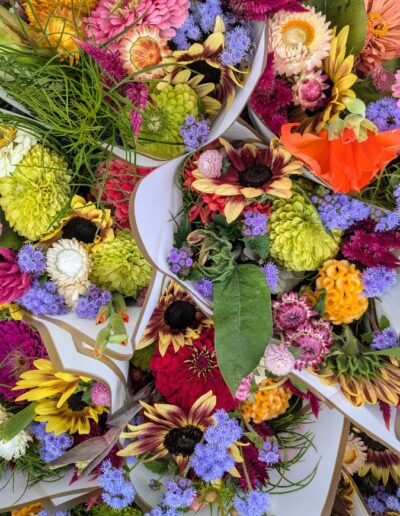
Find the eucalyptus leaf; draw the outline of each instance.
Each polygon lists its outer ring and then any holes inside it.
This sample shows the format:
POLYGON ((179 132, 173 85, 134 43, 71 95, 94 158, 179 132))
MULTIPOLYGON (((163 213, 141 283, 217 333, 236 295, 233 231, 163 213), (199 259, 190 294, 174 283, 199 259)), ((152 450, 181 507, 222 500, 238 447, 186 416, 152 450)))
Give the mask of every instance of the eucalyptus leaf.
POLYGON ((35 408, 37 406, 37 402, 35 400, 23 409, 11 417, 7 419, 2 427, 2 434, 4 441, 9 441, 12 439, 28 426, 34 419, 36 415, 35 408))
POLYGON ((214 299, 215 348, 219 366, 223 376, 233 395, 242 380, 258 366, 272 334, 271 296, 265 276, 258 266, 248 265, 236 265, 230 277, 225 281, 215 285, 214 299))

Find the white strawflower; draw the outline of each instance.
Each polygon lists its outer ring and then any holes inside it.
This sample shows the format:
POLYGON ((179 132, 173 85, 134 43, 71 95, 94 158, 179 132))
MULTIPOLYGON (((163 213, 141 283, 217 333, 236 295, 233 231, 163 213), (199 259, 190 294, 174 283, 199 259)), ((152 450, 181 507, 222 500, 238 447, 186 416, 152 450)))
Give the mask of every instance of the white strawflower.
POLYGON ((20 129, 4 124, 0 124, 0 177, 4 177, 10 175, 25 155, 33 146, 37 144, 37 139, 32 135, 20 129))

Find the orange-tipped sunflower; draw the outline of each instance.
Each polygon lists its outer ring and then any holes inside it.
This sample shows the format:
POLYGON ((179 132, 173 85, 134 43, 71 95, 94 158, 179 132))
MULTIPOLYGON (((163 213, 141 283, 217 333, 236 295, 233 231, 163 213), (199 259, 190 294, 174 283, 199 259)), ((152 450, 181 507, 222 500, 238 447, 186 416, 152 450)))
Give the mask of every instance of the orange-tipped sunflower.
POLYGON ((172 344, 175 352, 186 345, 191 345, 193 341, 199 336, 203 328, 210 327, 212 322, 196 305, 192 298, 175 282, 171 281, 161 296, 158 304, 146 328, 138 345, 138 349, 140 349, 157 342, 161 356, 164 356, 169 345, 172 344))
POLYGON ((197 168, 192 173, 195 180, 192 184, 193 188, 200 193, 213 194, 227 199, 224 210, 224 214, 228 223, 233 222, 242 212, 247 204, 252 200, 265 194, 283 198, 290 198, 292 194, 292 182, 289 176, 293 174, 301 174, 301 161, 292 161, 292 155, 276 143, 278 141, 271 141, 270 146, 265 149, 260 148, 253 144, 246 144, 239 150, 234 149, 227 141, 221 138, 220 142, 224 147, 231 166, 230 170, 216 178, 205 177, 197 168))

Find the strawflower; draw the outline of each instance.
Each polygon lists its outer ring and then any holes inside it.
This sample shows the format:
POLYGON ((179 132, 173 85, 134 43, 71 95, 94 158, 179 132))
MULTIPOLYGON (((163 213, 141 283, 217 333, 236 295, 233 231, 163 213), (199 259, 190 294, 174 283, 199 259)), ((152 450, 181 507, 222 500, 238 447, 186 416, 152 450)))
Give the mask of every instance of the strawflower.
POLYGON ((362 276, 362 282, 364 286, 364 295, 369 298, 378 297, 388 292, 397 282, 397 273, 395 269, 386 268, 382 266, 377 266, 365 269, 362 276))
POLYGON ((318 314, 311 309, 311 305, 307 301, 306 296, 298 296, 298 294, 294 292, 290 292, 288 293, 284 293, 277 301, 273 301, 272 305, 273 309, 273 314, 274 326, 276 331, 282 331, 295 330, 310 319, 313 316, 318 314))
POLYGON ((370 75, 374 87, 380 94, 390 94, 391 91, 395 83, 395 74, 392 70, 387 70, 381 66, 373 69, 370 75))
POLYGON ((37 139, 32 135, 18 128, 4 124, 0 124, 0 177, 10 175, 15 169, 18 164, 32 147, 37 144, 37 139))

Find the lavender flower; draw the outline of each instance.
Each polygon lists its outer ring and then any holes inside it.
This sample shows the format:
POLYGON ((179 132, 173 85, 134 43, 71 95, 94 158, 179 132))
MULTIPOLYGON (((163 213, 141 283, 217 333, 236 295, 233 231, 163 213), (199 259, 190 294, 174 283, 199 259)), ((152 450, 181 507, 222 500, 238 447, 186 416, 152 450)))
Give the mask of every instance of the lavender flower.
POLYGON ((107 290, 103 290, 95 285, 90 285, 87 290, 86 294, 84 296, 80 296, 77 304, 75 310, 76 314, 81 318, 88 319, 96 319, 98 312, 101 307, 106 305, 111 302, 112 298, 111 293, 107 290))
POLYGON ((217 447, 220 449, 227 450, 233 443, 241 438, 243 434, 243 431, 236 419, 230 419, 228 413, 221 409, 215 412, 214 416, 217 422, 215 425, 207 428, 204 434, 204 438, 206 439, 207 443, 217 447))
POLYGON ((34 274, 39 274, 43 273, 46 269, 46 257, 41 247, 36 248, 31 244, 27 244, 20 249, 18 253, 18 264, 21 271, 24 272, 34 274))
POLYGON ((250 55, 250 50, 252 42, 249 32, 244 26, 237 26, 225 35, 225 50, 220 54, 221 63, 226 66, 230 65, 234 66, 249 59, 250 55))
POLYGON ((98 480, 99 485, 103 488, 102 498, 104 502, 114 509, 121 509, 131 504, 136 494, 136 491, 131 483, 125 479, 123 470, 114 468, 109 460, 103 462, 101 470, 102 472, 98 480))
POLYGON ((177 512, 175 509, 171 508, 160 507, 156 507, 151 510, 151 512, 145 514, 145 516, 179 516, 183 513, 177 512))
POLYGON ((180 129, 183 140, 187 151, 192 152, 198 148, 204 146, 207 142, 210 130, 209 123, 205 120, 201 120, 197 122, 193 115, 188 115, 185 120, 180 129))
POLYGON ((385 502, 386 504, 387 509, 400 513, 400 500, 395 496, 392 495, 387 497, 385 502))
POLYGON ((202 32, 200 28, 196 22, 193 14, 191 14, 186 21, 181 27, 177 29, 175 37, 172 40, 173 44, 177 47, 178 50, 187 50, 191 44, 188 40, 196 41, 200 40, 202 36, 202 32))
POLYGON ((389 231, 397 228, 400 224, 400 213, 392 212, 384 210, 380 210, 374 209, 371 214, 372 218, 377 221, 375 228, 376 231, 380 232, 389 231))
POLYGON ((380 132, 400 128, 400 110, 395 99, 391 97, 384 97, 376 101, 369 103, 366 109, 366 117, 375 124, 380 132))
POLYGON ((394 330, 390 328, 387 328, 380 332, 379 331, 373 332, 373 340, 371 345, 371 349, 376 350, 383 350, 398 347, 399 343, 398 338, 394 330))
POLYGON ((381 296, 389 291, 397 282, 397 274, 396 269, 392 269, 381 266, 371 267, 364 270, 362 277, 362 282, 364 286, 364 290, 363 295, 369 298, 381 296))
POLYGON ((28 292, 18 299, 18 302, 21 306, 35 315, 41 316, 46 315, 61 315, 67 313, 68 309, 65 304, 63 297, 58 294, 57 287, 53 281, 47 281, 41 285, 38 281, 35 281, 28 292))
POLYGON ((259 453, 258 459, 262 462, 264 462, 270 466, 271 465, 275 464, 280 461, 279 446, 277 440, 267 440, 264 444, 263 449, 259 453))
POLYGON ((194 285, 197 291, 205 298, 210 301, 214 300, 213 299, 213 284, 211 280, 207 279, 204 278, 195 282, 194 285))
POLYGON ((203 3, 197 2, 198 16, 199 22, 203 32, 207 34, 213 32, 217 16, 223 16, 223 12, 220 0, 207 0, 203 3))
POLYGON ((386 508, 384 503, 378 500, 376 496, 369 496, 366 500, 367 505, 371 512, 377 513, 378 514, 382 514, 384 513, 386 508))
POLYGON ((279 271, 277 267, 274 263, 270 262, 268 262, 261 267, 261 269, 265 276, 269 286, 270 290, 273 291, 277 288, 279 280, 279 271))
POLYGON ((211 482, 221 479, 223 475, 234 467, 235 463, 234 459, 229 454, 228 450, 224 449, 215 445, 214 445, 200 443, 196 445, 195 450, 190 459, 190 465, 198 476, 206 482, 211 482))
POLYGON ((39 448, 39 452, 41 457, 43 461, 47 463, 60 457, 73 445, 74 441, 73 437, 69 434, 65 433, 58 435, 52 432, 48 432, 50 433, 45 433, 44 439, 41 439, 41 444, 39 448))
POLYGON ((316 205, 320 216, 323 223, 328 229, 332 230, 336 229, 341 230, 345 230, 351 227, 355 222, 363 220, 370 216, 370 208, 362 202, 342 194, 327 194, 324 199, 314 196, 311 198, 312 202, 316 205))
POLYGON ((195 498, 197 493, 196 490, 191 487, 191 481, 186 479, 181 479, 177 482, 171 481, 166 481, 165 484, 167 490, 162 496, 162 505, 173 509, 182 508, 180 509, 186 508, 191 505, 195 498))
POLYGON ((167 258, 167 260, 170 270, 176 274, 184 277, 188 275, 193 264, 192 253, 191 249, 186 247, 179 249, 174 247, 171 250, 167 258))
POLYGON ((239 515, 240 516, 262 516, 269 511, 271 506, 270 495, 266 492, 253 490, 249 492, 246 496, 246 498, 242 498, 236 495, 234 499, 234 506, 239 515))
POLYGON ((54 513, 53 512, 50 514, 45 510, 41 510, 38 514, 38 516, 68 516, 68 510, 61 510, 54 513))
POLYGON ((245 237, 261 236, 267 234, 267 229, 268 215, 261 213, 257 211, 247 210, 244 213, 244 217, 245 217, 243 222, 244 226, 243 233, 245 237))

